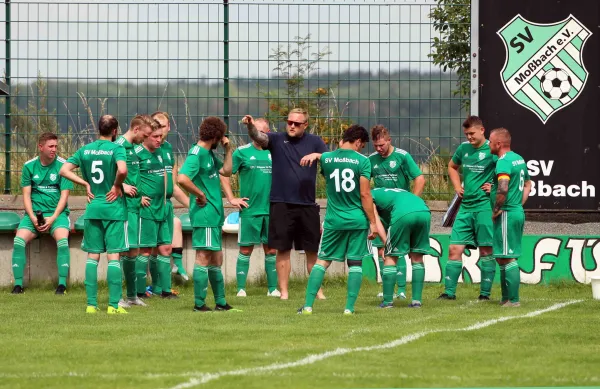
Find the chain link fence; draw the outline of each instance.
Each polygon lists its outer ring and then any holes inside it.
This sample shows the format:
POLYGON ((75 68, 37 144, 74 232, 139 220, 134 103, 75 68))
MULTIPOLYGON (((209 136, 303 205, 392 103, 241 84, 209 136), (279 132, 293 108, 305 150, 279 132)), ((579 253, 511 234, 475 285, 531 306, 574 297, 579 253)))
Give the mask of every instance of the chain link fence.
MULTIPOLYGON (((439 36, 429 15, 438 3, 432 0, 363 1, 242 1, 228 2, 138 1, 13 1, 7 1, 0 12, 5 25, 0 50, 4 55, 6 83, 10 85, 10 96, 2 99, 5 114, 1 121, 4 135, 1 140, 0 179, 6 193, 18 194, 22 163, 36 155, 38 133, 49 131, 61 133, 59 154, 66 158, 79 147, 95 138, 95 127, 100 114, 109 113, 118 117, 123 133, 134 115, 162 110, 170 113, 172 133, 168 136, 181 161, 197 137, 198 126, 204 117, 214 115, 225 118, 236 145, 250 141, 240 121, 245 113, 268 118, 274 131, 283 131, 288 110, 296 106, 305 107, 311 113, 310 131, 321 136, 329 145, 336 146, 344 129, 354 123, 369 128, 381 123, 391 131, 394 145, 411 153, 422 169, 428 181, 424 195, 428 199, 449 199, 452 191, 446 176, 447 160, 462 139, 461 123, 466 114, 463 105, 468 96, 455 95, 457 76, 434 65, 430 56, 433 39, 439 36)), ((323 182, 319 181, 318 196, 325 197, 323 182)))

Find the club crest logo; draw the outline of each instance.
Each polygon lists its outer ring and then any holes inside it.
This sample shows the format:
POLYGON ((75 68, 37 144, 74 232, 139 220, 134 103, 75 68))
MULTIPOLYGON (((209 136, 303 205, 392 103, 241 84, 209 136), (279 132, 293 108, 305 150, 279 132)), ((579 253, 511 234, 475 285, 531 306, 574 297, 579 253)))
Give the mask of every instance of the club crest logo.
POLYGON ((485 158, 486 154, 482 152, 479 152, 478 156, 479 160, 483 160, 485 158))
POLYGON ((396 167, 397 163, 396 165, 396 161, 390 161, 389 165, 392 169, 396 167))
POLYGON ((504 44, 506 51, 505 63, 500 73, 501 79, 507 93, 520 105, 530 110, 545 124, 554 113, 570 105, 582 92, 590 75, 583 62, 582 52, 586 42, 593 33, 571 15, 565 20, 549 24, 533 23, 517 15, 497 32, 504 44))
POLYGON ((50 179, 51 181, 55 181, 57 179, 57 175, 55 173, 51 173, 50 175, 50 179))
POLYGON ((161 156, 157 156, 157 157, 161 164, 162 162, 163 164, 163 160, 161 156))

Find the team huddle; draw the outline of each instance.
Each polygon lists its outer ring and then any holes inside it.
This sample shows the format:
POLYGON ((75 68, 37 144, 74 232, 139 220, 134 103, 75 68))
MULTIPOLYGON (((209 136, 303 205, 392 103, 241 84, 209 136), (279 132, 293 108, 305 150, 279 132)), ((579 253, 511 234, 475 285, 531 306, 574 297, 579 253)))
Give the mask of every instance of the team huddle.
MULTIPOLYGON (((361 285, 363 261, 372 260, 372 246, 377 247, 383 288, 381 308, 392 308, 394 299, 407 299, 405 255, 411 259, 412 285, 409 307, 421 308, 425 271, 422 257, 430 252, 429 239, 431 212, 421 197, 426 180, 411 155, 391 145, 389 130, 378 124, 370 133, 376 152, 367 158, 360 152, 370 140, 368 130, 355 124, 344 131, 338 149, 329 152, 320 138, 305 132, 309 118, 304 110, 294 109, 287 119, 287 132, 271 133, 267 120, 243 117, 252 142, 233 151, 224 121, 215 117, 205 117, 199 129, 199 141, 190 149, 180 170, 176 165, 172 147, 166 140, 170 127, 167 112, 135 116, 125 134, 118 137, 119 122, 111 115, 103 115, 98 122, 99 139, 78 149, 67 161, 57 156, 58 137, 51 133, 39 137, 39 156, 24 164, 21 183, 26 214, 18 228, 13 249, 14 294, 24 293, 25 246, 41 233, 49 232, 57 241, 58 294, 65 294, 70 263, 68 239, 70 228, 68 197, 74 183, 85 187, 88 201, 84 216, 82 250, 87 253, 85 280, 88 313, 98 312, 98 264, 101 253, 107 253, 108 314, 124 314, 133 305, 146 306, 149 297, 179 298, 171 286, 172 272, 189 279, 182 262, 183 240, 180 219, 174 215, 173 197, 189 210, 193 245, 196 255, 193 273, 194 311, 204 312, 213 310, 206 305, 207 289, 211 286, 217 311, 235 310, 227 303, 223 276, 222 229, 225 218, 222 195, 240 211, 238 239, 239 252, 236 266, 238 297, 246 297, 246 282, 254 245, 263 245, 268 296, 288 299, 289 250, 305 250, 309 275, 305 301, 298 314, 312 314, 315 300, 325 298, 321 287, 326 271, 332 261, 348 263, 347 299, 344 314, 352 316, 361 285), (314 196, 317 164, 326 181, 327 209, 321 229, 314 196), (229 177, 239 173, 240 197, 234 197, 229 177), (224 150, 224 160, 217 158, 213 151, 220 145, 224 150), (127 290, 123 297, 123 277, 127 290)), ((438 299, 456 299, 456 285, 462 270, 462 254, 466 248, 480 248, 481 300, 489 300, 497 263, 499 264, 503 307, 519 306, 519 264, 524 221, 523 205, 527 199, 531 184, 524 159, 510 149, 510 133, 502 128, 491 131, 488 141, 481 119, 471 115, 462 125, 468 141, 460 145, 449 164, 449 177, 462 202, 452 230, 449 259, 445 273, 445 291, 438 299), (462 165, 463 183, 458 173, 462 165)))

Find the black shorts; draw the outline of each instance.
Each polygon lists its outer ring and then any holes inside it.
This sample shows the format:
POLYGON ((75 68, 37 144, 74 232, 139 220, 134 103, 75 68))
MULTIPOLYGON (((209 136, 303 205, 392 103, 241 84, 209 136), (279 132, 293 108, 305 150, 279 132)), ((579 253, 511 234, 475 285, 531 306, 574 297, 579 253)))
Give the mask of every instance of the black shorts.
POLYGON ((318 205, 300 205, 284 203, 274 203, 272 202, 270 206, 270 215, 268 241, 269 247, 283 251, 291 250, 292 248, 309 252, 317 252, 320 240, 320 218, 318 205))

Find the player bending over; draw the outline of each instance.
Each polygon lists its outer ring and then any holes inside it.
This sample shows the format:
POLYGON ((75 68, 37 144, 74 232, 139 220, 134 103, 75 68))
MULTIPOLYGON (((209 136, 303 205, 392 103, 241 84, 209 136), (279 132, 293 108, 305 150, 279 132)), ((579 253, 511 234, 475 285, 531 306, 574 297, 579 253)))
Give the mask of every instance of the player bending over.
MULTIPOLYGON (((404 257, 408 254, 412 264, 412 301, 408 307, 419 308, 422 304, 422 293, 425 275, 425 270, 423 262, 423 255, 430 253, 429 237, 431 216, 430 211, 425 202, 419 197, 403 189, 387 188, 376 188, 371 191, 376 208, 376 216, 388 226, 383 271, 383 302, 379 307, 384 308, 392 308, 394 287, 396 279, 396 266, 398 261, 404 261, 404 257)), ((380 223, 379 227, 384 228, 380 223)))

